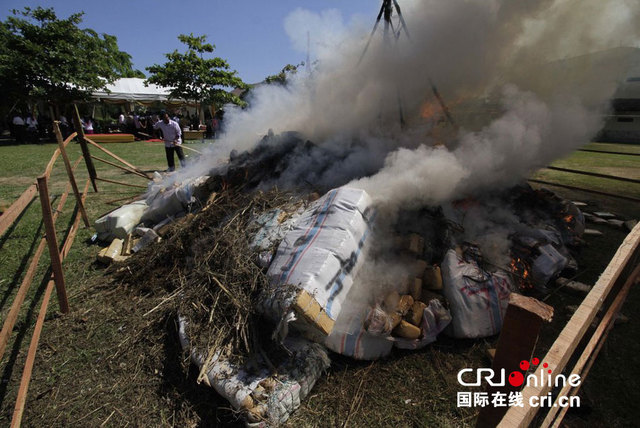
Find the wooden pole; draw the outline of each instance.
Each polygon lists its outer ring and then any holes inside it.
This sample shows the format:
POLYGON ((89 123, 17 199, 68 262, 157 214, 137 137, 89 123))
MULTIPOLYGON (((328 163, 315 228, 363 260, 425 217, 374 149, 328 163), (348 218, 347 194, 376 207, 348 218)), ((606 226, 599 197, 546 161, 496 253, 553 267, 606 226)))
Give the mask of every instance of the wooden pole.
POLYGON ((0 217, 0 236, 2 236, 15 221, 31 202, 37 193, 37 188, 35 184, 30 185, 0 217))
POLYGON ((86 142, 97 148, 125 165, 143 175, 148 179, 152 179, 149 175, 139 169, 130 163, 116 155, 110 151, 104 148, 90 139, 85 137, 86 142))
MULTIPOLYGON (((43 237, 40 242, 28 267, 24 278, 17 292, 10 309, 5 319, 0 335, 0 360, 1 360, 5 350, 26 295, 30 287, 36 272, 40 258, 47 244, 46 237, 43 237)), ((70 184, 67 182, 67 187, 62 195, 56 208, 56 212, 53 215, 54 224, 65 204, 70 190, 70 184)))
MULTIPOLYGON (((607 267, 591 290, 555 341, 543 359, 554 373, 561 373, 601 307, 608 294, 613 290, 620 289, 632 271, 640 261, 640 225, 638 223, 625 239, 607 267)), ((508 428, 529 426, 539 408, 527 405, 534 396, 540 397, 545 396, 551 389, 551 385, 528 385, 522 390, 524 407, 510 407, 498 426, 508 428)), ((540 366, 533 374, 540 379, 544 368, 540 366)))
POLYGON ((84 223, 86 227, 90 227, 90 225, 86 211, 82 202, 82 199, 77 186, 73 172, 71 164, 65 150, 63 138, 59 128, 59 121, 54 121, 54 130, 60 151, 63 159, 70 183, 76 199, 78 206, 80 212, 84 223))
MULTIPOLYGON (((23 372, 12 419, 11 428, 18 428, 21 424, 22 418, 24 411, 28 389, 32 373, 39 341, 43 326, 52 292, 55 284, 55 280, 50 280, 47 285, 30 344, 23 372)), ((78 229, 80 217, 77 212, 73 224, 63 246, 62 252, 63 258, 67 255, 71 247, 78 229)), ((88 190, 90 180, 87 180, 82 197, 84 203, 88 190)))
POLYGON ((601 191, 579 187, 557 183, 550 182, 542 180, 532 179, 526 179, 530 182, 535 183, 574 190, 595 194, 617 198, 631 201, 636 202, 640 202, 640 198, 637 198, 629 196, 619 195, 601 191))
MULTIPOLYGON (((543 322, 550 322, 553 316, 553 308, 531 297, 526 297, 513 292, 510 296, 509 302, 492 365, 492 369, 497 373, 504 369, 507 377, 511 372, 520 370, 519 364, 522 360, 531 361, 543 322)), ((494 427, 502 419, 508 408, 489 405, 482 408, 479 414, 476 427, 494 427)), ((499 392, 507 394, 519 389, 508 384, 503 387, 488 387, 488 394, 490 398, 493 393, 499 392)))
POLYGON ((150 178, 144 174, 134 170, 128 168, 98 157, 93 155, 90 155, 93 159, 115 167, 128 172, 139 176, 146 179, 150 178))
POLYGON ((38 178, 38 187, 43 213, 43 217, 46 233, 46 238, 48 245, 57 293, 61 312, 65 314, 69 312, 69 308, 66 293, 60 253, 59 254, 55 229, 48 192, 47 179, 44 175, 38 178))
POLYGON ((138 185, 127 183, 121 182, 114 180, 107 179, 101 178, 97 178, 97 180, 114 184, 116 184, 131 187, 146 189, 147 189, 147 186, 138 185))
POLYGON ((85 136, 80 117, 77 105, 74 105, 73 121, 77 131, 77 135, 78 139, 83 155, 90 179, 92 183, 94 191, 98 193, 98 189, 96 184, 97 174, 91 158, 88 146, 86 141, 85 136))
MULTIPOLYGON (((625 300, 633 284, 638 280, 640 273, 640 264, 629 277, 598 325, 595 331, 575 365, 571 373, 580 375, 580 384, 573 388, 568 382, 557 395, 558 397, 563 396, 575 396, 583 383, 590 369, 614 324, 617 315, 622 307, 625 300)), ((555 406, 550 407, 549 411, 540 427, 559 426, 563 419, 569 407, 555 406)))

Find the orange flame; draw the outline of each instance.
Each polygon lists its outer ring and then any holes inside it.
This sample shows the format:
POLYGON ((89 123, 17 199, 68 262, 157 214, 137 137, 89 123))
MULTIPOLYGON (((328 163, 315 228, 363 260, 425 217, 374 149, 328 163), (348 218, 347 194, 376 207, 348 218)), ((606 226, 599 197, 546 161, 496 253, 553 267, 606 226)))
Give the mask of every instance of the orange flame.
POLYGON ((516 257, 511 260, 510 264, 511 270, 518 279, 519 287, 521 289, 525 289, 533 287, 529 280, 530 275, 529 268, 528 264, 522 258, 516 257))
POLYGON ((434 117, 440 113, 440 111, 439 106, 434 103, 426 102, 422 105, 421 110, 421 117, 425 119, 433 118, 434 117))

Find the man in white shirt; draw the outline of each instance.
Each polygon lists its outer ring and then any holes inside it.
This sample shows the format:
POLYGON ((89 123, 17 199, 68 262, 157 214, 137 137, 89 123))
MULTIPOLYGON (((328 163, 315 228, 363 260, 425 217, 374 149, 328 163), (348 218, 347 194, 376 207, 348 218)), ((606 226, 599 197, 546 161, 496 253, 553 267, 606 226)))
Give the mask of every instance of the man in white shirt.
POLYGON ((175 163, 174 152, 176 153, 183 168, 185 167, 185 159, 181 145, 181 130, 178 123, 170 119, 167 113, 161 114, 162 120, 155 123, 154 125, 154 129, 160 129, 162 133, 165 147, 166 156, 168 164, 168 171, 170 172, 175 170, 175 163))
POLYGON ((24 119, 17 113, 12 120, 13 134, 15 139, 18 144, 24 143, 25 139, 26 129, 24 119))

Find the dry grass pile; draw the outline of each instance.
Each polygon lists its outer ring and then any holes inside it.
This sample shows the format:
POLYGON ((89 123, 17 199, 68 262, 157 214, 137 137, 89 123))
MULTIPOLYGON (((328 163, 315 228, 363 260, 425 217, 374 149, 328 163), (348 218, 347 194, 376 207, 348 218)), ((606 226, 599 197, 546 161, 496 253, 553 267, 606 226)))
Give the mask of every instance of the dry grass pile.
POLYGON ((215 352, 232 361, 241 362, 254 355, 265 345, 258 339, 270 335, 260 334, 260 330, 265 325, 256 311, 256 299, 261 289, 267 285, 266 273, 256 264, 257 253, 249 245, 259 226, 253 221, 257 216, 275 208, 286 206, 296 201, 292 195, 274 190, 265 193, 223 192, 196 214, 190 214, 171 228, 162 242, 148 247, 130 259, 127 265, 118 269, 116 278, 132 287, 167 296, 158 306, 166 310, 170 307, 186 318, 188 328, 187 333, 192 345, 205 354, 215 352))

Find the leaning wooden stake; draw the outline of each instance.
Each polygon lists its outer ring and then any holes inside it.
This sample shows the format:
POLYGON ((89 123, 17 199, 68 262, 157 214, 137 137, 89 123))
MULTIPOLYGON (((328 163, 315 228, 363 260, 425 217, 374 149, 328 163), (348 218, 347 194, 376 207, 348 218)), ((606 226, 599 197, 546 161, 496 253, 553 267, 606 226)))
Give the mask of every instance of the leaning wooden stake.
POLYGON ((146 173, 125 160, 116 155, 90 139, 85 137, 86 142, 87 142, 98 149, 130 168, 145 176, 148 179, 153 178, 146 173))
POLYGON ((93 155, 90 155, 93 159, 104 163, 117 168, 141 177, 146 179, 150 178, 148 176, 135 170, 125 167, 101 158, 93 155))
POLYGON ((60 254, 58 250, 58 246, 49 196, 48 191, 47 180, 45 176, 40 176, 38 179, 38 187, 42 209, 47 241, 51 260, 51 264, 54 276, 55 284, 61 312, 65 314, 69 312, 69 307, 66 292, 60 254))
POLYGON ((0 217, 0 237, 4 234, 15 221, 31 202, 37 193, 37 189, 35 183, 26 189, 4 213, 0 217))
POLYGON ((85 136, 80 117, 77 105, 74 105, 75 113, 73 115, 73 119, 74 125, 77 131, 77 135, 78 139, 83 155, 88 172, 94 191, 98 192, 96 181, 97 175, 93 162, 91 158, 88 146, 86 141, 85 136))
MULTIPOLYGON (((11 428, 18 428, 21 424, 25 406, 28 389, 32 373, 39 341, 52 292, 55 284, 55 280, 50 280, 47 284, 29 348, 21 379, 11 424, 11 428)), ((70 249, 78 229, 80 217, 76 214, 73 226, 70 230, 62 249, 62 253, 65 257, 70 249)), ((82 200, 84 201, 88 190, 89 182, 88 180, 83 193, 82 200)))
POLYGON ((69 180, 77 202, 79 211, 81 214, 84 223, 86 227, 90 227, 90 225, 86 211, 74 177, 73 170, 71 164, 67 155, 63 138, 59 128, 59 122, 54 120, 54 130, 57 140, 60 152, 61 152, 69 180))
MULTIPOLYGON (((511 372, 520 370, 519 364, 522 360, 531 361, 538 338, 540 330, 544 322, 550 322, 553 316, 553 308, 533 298, 511 293, 508 306, 491 368, 497 373, 504 368, 507 377, 511 372)), ((508 408, 489 405, 482 408, 477 421, 477 427, 494 427, 502 419, 508 408)), ((518 389, 508 384, 503 387, 488 387, 489 398, 494 392, 509 393, 518 389)))

